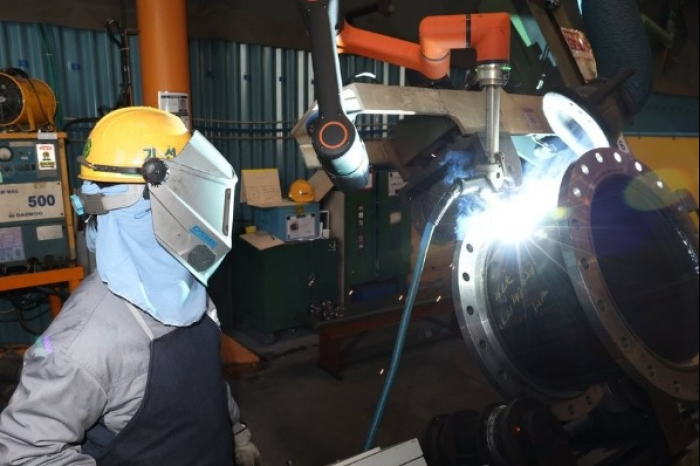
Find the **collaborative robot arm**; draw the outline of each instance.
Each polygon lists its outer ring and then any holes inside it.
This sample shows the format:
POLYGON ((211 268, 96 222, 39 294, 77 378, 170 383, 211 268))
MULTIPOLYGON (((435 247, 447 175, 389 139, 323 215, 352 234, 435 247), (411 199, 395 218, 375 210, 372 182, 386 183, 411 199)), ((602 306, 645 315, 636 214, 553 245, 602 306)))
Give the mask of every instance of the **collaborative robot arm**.
POLYGON ((362 189, 367 185, 369 176, 369 159, 362 141, 354 124, 345 112, 342 102, 342 84, 340 78, 338 57, 336 49, 336 35, 342 24, 337 0, 299 0, 305 23, 311 39, 311 49, 318 109, 317 117, 308 123, 308 129, 312 139, 312 144, 321 164, 338 189, 342 191, 354 191, 362 189))
POLYGON ((338 0, 298 0, 310 39, 318 108, 318 114, 307 122, 307 130, 320 163, 339 189, 346 191, 361 189, 366 185, 369 171, 368 156, 351 118, 347 115, 343 106, 342 87, 339 70, 338 53, 349 53, 375 59, 419 71, 430 79, 441 79, 449 73, 451 50, 473 48, 477 51, 478 77, 486 95, 485 158, 477 163, 477 172, 487 179, 493 191, 501 191, 506 183, 519 185, 520 169, 500 153, 499 140, 500 91, 507 75, 510 47, 510 19, 507 13, 443 15, 426 17, 420 22, 419 44, 363 30, 344 22, 339 9, 338 0))

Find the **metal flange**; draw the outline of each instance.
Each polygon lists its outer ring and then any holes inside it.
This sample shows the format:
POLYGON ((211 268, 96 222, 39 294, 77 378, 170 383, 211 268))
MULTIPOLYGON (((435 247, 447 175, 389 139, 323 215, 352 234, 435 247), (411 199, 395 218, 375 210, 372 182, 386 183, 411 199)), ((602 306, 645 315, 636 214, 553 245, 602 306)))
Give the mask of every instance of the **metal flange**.
POLYGON ((568 168, 562 179, 557 209, 540 225, 541 238, 529 238, 529 246, 510 246, 473 228, 456 247, 453 278, 454 302, 463 336, 488 378, 507 400, 528 395, 549 404, 561 420, 579 418, 595 407, 604 395, 606 383, 626 374, 640 384, 681 401, 698 402, 698 239, 696 226, 666 184, 630 154, 607 148, 587 152, 568 168), (529 255, 529 263, 520 256, 529 255))

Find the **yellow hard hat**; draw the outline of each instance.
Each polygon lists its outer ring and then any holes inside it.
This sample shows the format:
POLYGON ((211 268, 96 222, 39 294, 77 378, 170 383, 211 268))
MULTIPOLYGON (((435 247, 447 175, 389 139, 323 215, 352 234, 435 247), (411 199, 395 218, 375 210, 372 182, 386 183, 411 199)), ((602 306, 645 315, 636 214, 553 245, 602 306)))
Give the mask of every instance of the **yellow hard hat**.
POLYGON ((181 119, 171 113, 156 108, 135 106, 122 108, 111 112, 100 119, 90 133, 84 147, 83 154, 78 159, 81 166, 78 177, 84 180, 112 183, 145 183, 141 170, 145 160, 153 158, 170 159, 175 157, 191 138, 191 134, 181 119))
POLYGON ((290 186, 288 197, 295 202, 301 203, 305 203, 314 202, 315 198, 315 194, 314 189, 309 182, 303 179, 294 180, 290 186))

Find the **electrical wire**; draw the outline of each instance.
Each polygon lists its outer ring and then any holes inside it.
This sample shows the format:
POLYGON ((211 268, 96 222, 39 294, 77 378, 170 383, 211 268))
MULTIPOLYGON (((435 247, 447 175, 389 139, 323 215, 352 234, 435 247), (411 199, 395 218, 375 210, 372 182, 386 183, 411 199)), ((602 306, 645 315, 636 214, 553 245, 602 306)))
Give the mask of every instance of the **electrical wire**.
MULTIPOLYGON (((0 315, 14 315, 14 318, 10 319, 4 318, 0 320, 0 324, 13 323, 18 323, 24 331, 32 335, 37 336, 41 335, 41 331, 33 327, 30 322, 39 319, 51 311, 48 305, 39 312, 33 315, 29 316, 26 315, 27 310, 16 307, 0 312, 0 315)), ((35 308, 39 308, 38 304, 35 308)))
MULTIPOLYGON (((62 132, 67 132, 70 127, 79 124, 89 123, 92 124, 96 123, 101 117, 83 117, 79 118, 70 119, 62 128, 62 132)), ((88 132, 92 130, 92 128, 78 128, 73 131, 83 131, 88 132)))
POLYGON ((62 99, 60 96, 60 87, 58 84, 55 65, 54 54, 47 36, 46 25, 44 24, 38 24, 36 27, 38 28, 39 34, 44 52, 45 61, 48 69, 49 83, 50 87, 53 91, 56 101, 56 108, 54 122, 55 127, 58 128, 62 127, 63 121, 62 99))
MULTIPOLYGON (((119 48, 122 71, 122 81, 120 84, 120 92, 116 100, 115 106, 111 108, 103 108, 104 113, 120 108, 132 105, 132 88, 131 77, 130 54, 130 50, 128 37, 124 28, 118 21, 109 19, 105 23, 105 28, 109 39, 119 48)), ((124 5, 122 1, 122 14, 124 11, 124 5)))
POLYGON ((32 335, 37 336, 41 335, 41 331, 34 328, 29 324, 27 319, 25 318, 23 312, 17 308, 16 313, 16 320, 19 324, 23 330, 32 335))
POLYGON ((0 299, 7 301, 14 307, 6 310, 0 311, 0 316, 14 315, 13 319, 0 318, 0 324, 5 323, 18 323, 26 332, 36 336, 41 335, 41 330, 35 329, 29 322, 39 319, 50 311, 50 307, 47 302, 49 294, 56 294, 64 303, 68 297, 68 293, 61 290, 45 287, 33 287, 35 288, 26 289, 21 293, 17 295, 7 292, 0 294, 0 299), (40 312, 27 317, 26 313, 40 308, 40 312))
POLYGON ((14 308, 23 311, 30 311, 40 306, 45 300, 45 296, 42 296, 36 299, 30 292, 20 294, 19 296, 14 296, 10 293, 3 293, 0 297, 1 298, 11 303, 14 308))

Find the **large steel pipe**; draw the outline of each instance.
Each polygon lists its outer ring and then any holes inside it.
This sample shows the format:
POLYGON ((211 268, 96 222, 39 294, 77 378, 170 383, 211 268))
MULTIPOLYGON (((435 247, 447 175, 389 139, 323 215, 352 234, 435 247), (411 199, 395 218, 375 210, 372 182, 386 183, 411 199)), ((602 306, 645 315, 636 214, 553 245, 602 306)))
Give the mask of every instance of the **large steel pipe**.
POLYGON ((606 383, 629 377, 649 388, 682 401, 698 402, 698 346, 699 334, 698 235, 696 227, 675 194, 656 175, 629 154, 603 148, 586 153, 566 170, 560 185, 558 205, 522 242, 510 242, 479 234, 478 228, 470 230, 455 252, 454 297, 462 334, 486 373, 505 398, 532 396, 550 404, 561 419, 578 417, 593 408, 602 395, 606 383))

